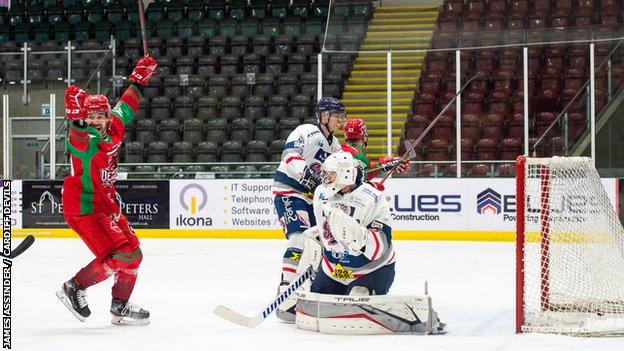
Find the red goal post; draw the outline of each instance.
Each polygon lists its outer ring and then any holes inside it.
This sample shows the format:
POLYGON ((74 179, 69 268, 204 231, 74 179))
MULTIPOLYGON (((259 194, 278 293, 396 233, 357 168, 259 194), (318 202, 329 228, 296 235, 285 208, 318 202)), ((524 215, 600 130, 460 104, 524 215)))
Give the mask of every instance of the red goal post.
POLYGON ((534 332, 597 336, 624 335, 624 230, 612 205, 591 159, 582 157, 528 158, 520 155, 516 163, 516 332, 534 332))

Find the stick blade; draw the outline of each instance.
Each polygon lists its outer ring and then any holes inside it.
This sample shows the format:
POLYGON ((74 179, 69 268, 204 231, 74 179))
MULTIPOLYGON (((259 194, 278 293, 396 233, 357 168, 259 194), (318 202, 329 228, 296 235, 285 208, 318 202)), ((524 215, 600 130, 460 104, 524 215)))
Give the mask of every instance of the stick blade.
POLYGON ((255 321, 254 319, 250 318, 232 310, 222 305, 218 305, 214 310, 213 313, 218 316, 226 320, 238 325, 245 327, 251 328, 256 326, 260 323, 254 323, 255 321))
POLYGON ((34 236, 30 235, 28 235, 16 248, 12 250, 9 258, 14 259, 25 251, 33 244, 35 240, 34 236))

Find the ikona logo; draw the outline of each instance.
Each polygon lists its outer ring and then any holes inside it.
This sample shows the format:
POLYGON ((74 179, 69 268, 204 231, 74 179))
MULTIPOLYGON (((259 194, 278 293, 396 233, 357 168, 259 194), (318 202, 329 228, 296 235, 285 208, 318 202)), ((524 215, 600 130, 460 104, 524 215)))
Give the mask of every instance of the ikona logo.
POLYGON ((483 215, 498 215, 501 211, 501 195, 489 187, 482 192, 477 195, 477 212, 483 215))
POLYGON ((184 210, 186 214, 180 214, 176 219, 176 226, 195 227, 203 227, 212 226, 212 218, 207 216, 201 216, 201 212, 206 206, 208 199, 207 193, 204 187, 196 183, 189 183, 181 189, 179 197, 179 203, 184 210))

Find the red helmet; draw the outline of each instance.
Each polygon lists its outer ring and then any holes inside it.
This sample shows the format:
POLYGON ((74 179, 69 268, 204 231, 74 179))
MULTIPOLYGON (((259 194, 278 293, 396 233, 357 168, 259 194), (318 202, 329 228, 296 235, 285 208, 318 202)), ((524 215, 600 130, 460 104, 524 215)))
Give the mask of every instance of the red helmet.
POLYGON ((110 105, 108 99, 105 95, 88 95, 84 100, 83 104, 83 108, 87 114, 92 113, 99 113, 106 112, 106 113, 110 112, 110 105))
POLYGON ((343 130, 346 140, 361 140, 368 136, 367 129, 365 124, 363 120, 358 118, 353 119, 348 119, 345 123, 343 130))

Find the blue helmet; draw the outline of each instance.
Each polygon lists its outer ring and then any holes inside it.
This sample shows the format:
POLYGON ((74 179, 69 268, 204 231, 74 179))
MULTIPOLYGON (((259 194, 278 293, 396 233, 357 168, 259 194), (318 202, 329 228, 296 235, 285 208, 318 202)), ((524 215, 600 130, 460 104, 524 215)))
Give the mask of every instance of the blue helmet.
POLYGON ((338 99, 333 97, 322 97, 317 103, 315 109, 315 116, 317 120, 317 123, 320 123, 320 117, 322 112, 337 113, 344 113, 346 112, 344 104, 338 99))

